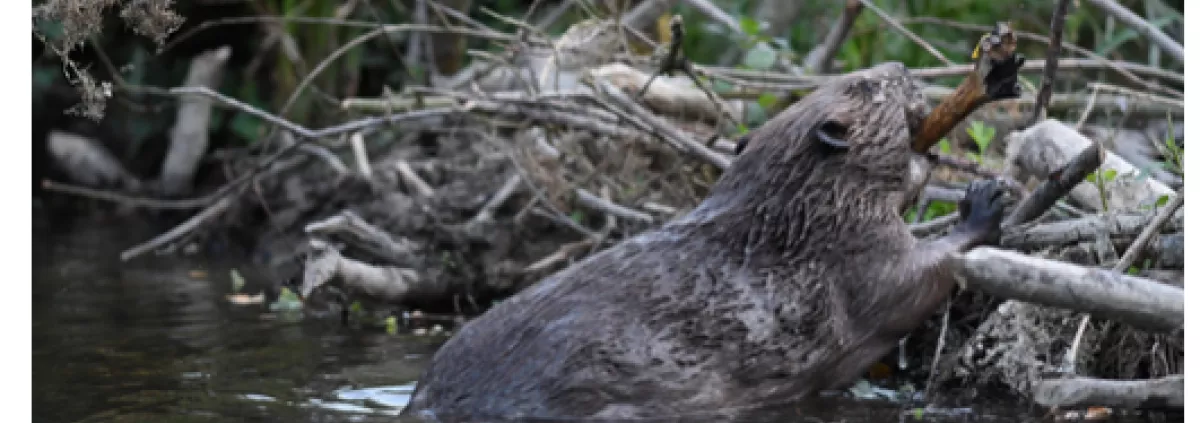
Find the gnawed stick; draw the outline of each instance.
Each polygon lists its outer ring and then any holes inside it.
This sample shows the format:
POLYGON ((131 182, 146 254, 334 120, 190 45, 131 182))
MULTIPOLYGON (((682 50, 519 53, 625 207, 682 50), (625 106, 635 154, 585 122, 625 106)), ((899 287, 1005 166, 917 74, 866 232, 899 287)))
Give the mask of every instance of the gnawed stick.
MULTIPOLYGON (((1003 248, 1018 249, 1037 249, 1057 245, 1065 245, 1096 240, 1097 233, 1104 233, 1112 237, 1133 237, 1145 230, 1147 226, 1165 211, 1160 210, 1143 214, 1128 213, 1104 215, 1091 215, 1080 218, 1037 224, 1014 225, 1004 229, 999 243, 1003 248)), ((1183 214, 1176 214, 1166 221, 1162 231, 1177 232, 1183 229, 1183 214)))
MULTIPOLYGON (((1006 161, 1017 179, 1024 179, 1029 175, 1045 180, 1052 180, 1065 167, 1070 167, 1071 159, 1081 160, 1080 154, 1095 147, 1097 143, 1074 130, 1071 126, 1054 119, 1046 119, 1025 130, 1013 132, 1008 137, 1006 161)), ((1150 178, 1139 179, 1135 177, 1139 170, 1123 158, 1109 151, 1105 151, 1099 156, 1100 164, 1096 168, 1101 174, 1115 172, 1117 178, 1105 181, 1106 189, 1102 194, 1097 185, 1080 183, 1066 187, 1066 194, 1075 202, 1094 211, 1104 209, 1106 203, 1108 211, 1132 211, 1144 206, 1155 204, 1162 196, 1172 197, 1177 193, 1160 181, 1150 178)))
POLYGON ((1025 60, 1023 56, 1015 53, 1016 43, 1015 36, 1007 22, 998 22, 991 33, 984 36, 978 44, 973 57, 976 61, 973 69, 955 91, 934 109, 924 121, 913 140, 913 149, 920 153, 926 152, 960 122, 979 107, 990 102, 1020 97, 1020 87, 1017 82, 1018 73, 1025 60))
POLYGON ((1182 408, 1184 404, 1184 375, 1172 375, 1163 378, 1142 380, 1109 380, 1081 377, 1066 379, 1036 381, 1032 383, 1033 401, 1040 405, 1048 407, 1109 406, 1113 407, 1150 409, 1163 408, 1182 408))
POLYGON ((1085 312, 1123 322, 1148 331, 1169 332, 1182 329, 1184 324, 1184 301, 1183 290, 1144 278, 1119 274, 1106 269, 1090 268, 1059 261, 1037 258, 1014 252, 987 247, 980 247, 963 254, 957 254, 950 260, 951 266, 959 280, 971 288, 999 297, 1047 306, 1085 312))
POLYGON ((1002 222, 1002 228, 1030 221, 1040 216, 1056 202, 1082 181, 1104 161, 1104 149, 1094 143, 1078 155, 1063 167, 1052 173, 1037 187, 1031 195, 1022 200, 1010 214, 1002 222))
POLYGON ((305 226, 304 231, 311 235, 330 235, 339 234, 345 237, 356 246, 363 249, 380 258, 393 263, 402 264, 411 263, 418 248, 416 244, 405 238, 398 239, 387 232, 369 223, 352 211, 346 210, 341 213, 305 226))

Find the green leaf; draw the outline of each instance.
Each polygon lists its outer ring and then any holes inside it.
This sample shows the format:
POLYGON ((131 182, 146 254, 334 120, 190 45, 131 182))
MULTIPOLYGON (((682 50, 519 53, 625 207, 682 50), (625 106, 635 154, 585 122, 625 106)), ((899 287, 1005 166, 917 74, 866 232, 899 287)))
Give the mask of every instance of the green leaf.
POLYGON ((298 296, 288 288, 282 288, 278 299, 268 307, 272 311, 290 311, 299 310, 303 305, 298 296))
POLYGON ((1104 171, 1103 176, 1104 180, 1107 181, 1113 181, 1117 175, 1117 171, 1114 169, 1109 169, 1104 171))
POLYGON ((769 109, 777 103, 778 97, 772 94, 768 93, 763 93, 758 97, 757 101, 760 106, 765 109, 769 109))
POLYGON ((779 53, 763 42, 757 42, 755 46, 748 51, 742 63, 753 70, 765 70, 771 68, 775 63, 779 53))
POLYGON ((398 325, 397 320, 395 316, 388 316, 385 321, 386 332, 390 335, 395 335, 398 331, 398 325))
POLYGON ((1156 201, 1156 206, 1158 207, 1162 207, 1166 205, 1169 202, 1170 198, 1168 195, 1161 195, 1156 201))
POLYGON ((236 293, 240 291, 245 285, 245 281, 235 268, 230 270, 230 275, 232 283, 232 292, 236 293))
POLYGON ((951 146, 949 140, 943 137, 939 142, 939 150, 944 154, 951 154, 951 146))
POLYGON ((582 223, 583 217, 584 217, 582 211, 578 210, 574 210, 571 214, 571 218, 574 222, 578 223, 582 223))
POLYGON ((1096 183, 1096 175, 1093 171, 1093 173, 1089 173, 1085 178, 1085 180, 1094 184, 1096 183))
POLYGON ((744 16, 740 19, 739 23, 741 30, 746 34, 751 37, 757 37, 760 32, 760 23, 756 20, 748 16, 744 16))
POLYGON ((995 135, 995 128, 987 125, 979 121, 972 121, 971 126, 967 128, 968 135, 972 137, 978 147, 981 155, 985 152, 993 139, 995 135))

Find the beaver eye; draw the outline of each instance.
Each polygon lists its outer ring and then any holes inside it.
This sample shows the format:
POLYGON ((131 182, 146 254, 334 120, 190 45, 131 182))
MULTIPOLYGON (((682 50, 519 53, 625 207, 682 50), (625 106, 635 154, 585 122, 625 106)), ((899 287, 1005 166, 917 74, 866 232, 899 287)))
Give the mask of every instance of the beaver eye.
POLYGON ((816 128, 815 133, 817 140, 826 145, 837 150, 845 150, 849 148, 849 144, 845 140, 848 131, 846 127, 837 121, 831 120, 826 120, 816 128))

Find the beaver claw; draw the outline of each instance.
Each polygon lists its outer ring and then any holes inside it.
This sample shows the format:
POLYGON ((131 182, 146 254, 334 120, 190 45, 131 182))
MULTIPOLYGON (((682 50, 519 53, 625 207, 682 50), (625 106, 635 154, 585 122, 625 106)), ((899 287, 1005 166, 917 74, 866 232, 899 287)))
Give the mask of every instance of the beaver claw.
POLYGON ((998 240, 1000 232, 1000 224, 1003 217, 1004 204, 1003 200, 1005 192, 1004 181, 1000 179, 972 180, 966 191, 966 195, 959 203, 959 212, 963 219, 956 230, 966 232, 979 236, 982 243, 993 243, 998 240))
POLYGON ((1021 91, 1021 87, 1018 81, 1018 73, 1025 61, 1024 55, 1019 54, 1014 54, 1002 61, 994 63, 990 71, 985 77, 985 85, 988 98, 993 101, 1016 98, 1020 97, 1021 91))

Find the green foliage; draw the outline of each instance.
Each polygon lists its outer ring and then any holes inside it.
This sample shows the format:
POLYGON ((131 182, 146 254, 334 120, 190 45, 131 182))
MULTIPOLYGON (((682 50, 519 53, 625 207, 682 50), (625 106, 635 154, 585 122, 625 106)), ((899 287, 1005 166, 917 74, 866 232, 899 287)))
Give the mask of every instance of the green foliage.
POLYGON ((948 139, 942 138, 938 143, 939 151, 943 154, 951 154, 951 145, 948 139))
MULTIPOLYGON (((957 210, 957 204, 946 201, 931 201, 924 215, 919 221, 926 221, 950 214, 957 210)), ((915 223, 918 222, 916 215, 919 210, 915 207, 911 208, 905 213, 904 218, 906 221, 915 223)))
POLYGON ((978 153, 967 153, 968 157, 977 162, 982 164, 982 158, 988 148, 993 140, 996 132, 995 128, 979 121, 972 121, 967 130, 968 134, 975 143, 978 149, 978 153))

